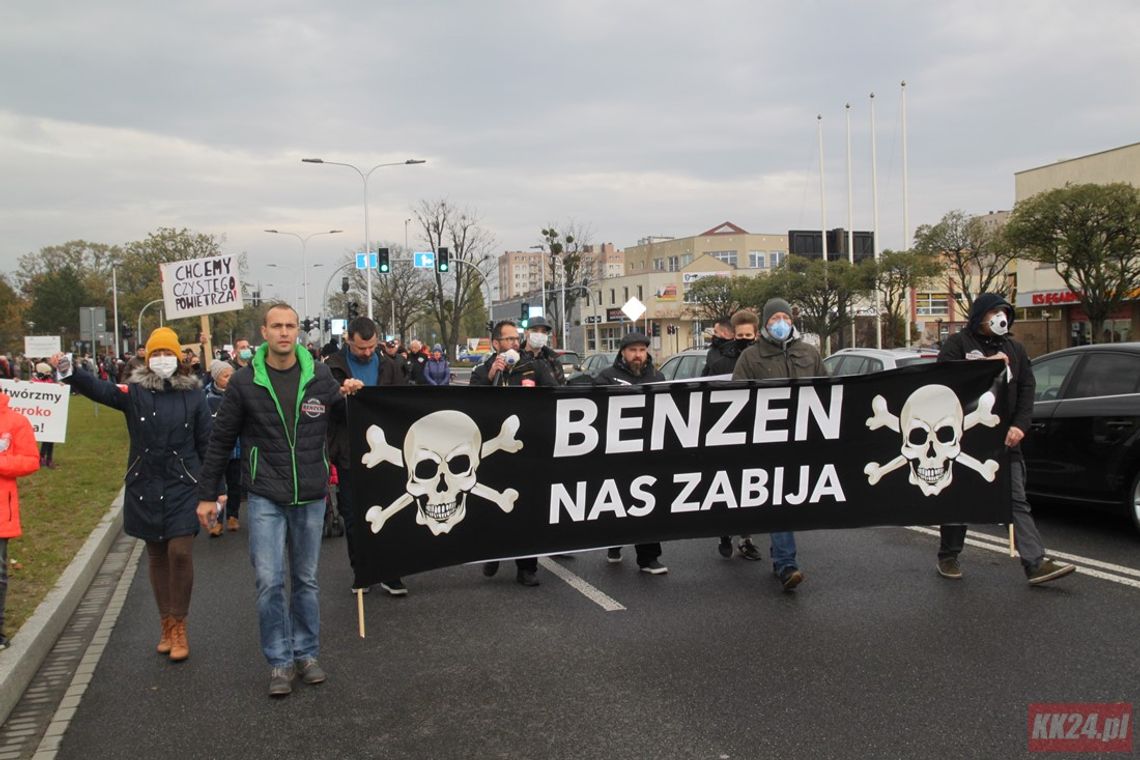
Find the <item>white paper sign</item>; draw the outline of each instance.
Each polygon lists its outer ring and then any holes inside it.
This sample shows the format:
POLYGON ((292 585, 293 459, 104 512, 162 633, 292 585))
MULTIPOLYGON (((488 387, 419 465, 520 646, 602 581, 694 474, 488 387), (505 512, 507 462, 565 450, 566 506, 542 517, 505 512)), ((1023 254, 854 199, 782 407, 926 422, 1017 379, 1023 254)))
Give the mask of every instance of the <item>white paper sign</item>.
POLYGON ((0 379, 0 390, 9 396, 9 405, 12 410, 27 417, 31 422, 37 442, 65 442, 66 434, 70 392, 68 385, 53 383, 46 383, 0 379))
POLYGON ((645 314, 647 308, 637 297, 632 297, 621 307, 621 311, 634 323, 645 314))
POLYGON ((62 350, 62 344, 60 336, 25 336, 24 341, 24 355, 29 358, 47 358, 62 350))
POLYGON ((167 319, 197 316, 239 310, 243 307, 238 258, 232 255, 187 260, 160 265, 165 310, 167 319))

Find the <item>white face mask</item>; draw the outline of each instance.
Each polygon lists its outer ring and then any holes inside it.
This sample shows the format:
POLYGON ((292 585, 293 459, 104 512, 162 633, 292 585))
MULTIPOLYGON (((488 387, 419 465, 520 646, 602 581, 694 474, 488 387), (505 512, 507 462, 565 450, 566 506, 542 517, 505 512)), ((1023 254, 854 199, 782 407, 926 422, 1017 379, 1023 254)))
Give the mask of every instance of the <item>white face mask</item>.
POLYGON ((151 370, 162 379, 167 379, 171 377, 177 369, 179 362, 177 357, 173 356, 153 356, 148 361, 148 365, 151 370))
POLYGON ((548 334, 538 331, 531 331, 528 336, 528 345, 534 349, 540 349, 546 346, 548 339, 548 334))
POLYGON ((991 317, 988 323, 990 330, 997 336, 1005 335, 1008 331, 1008 317, 1004 312, 1000 312, 991 317))

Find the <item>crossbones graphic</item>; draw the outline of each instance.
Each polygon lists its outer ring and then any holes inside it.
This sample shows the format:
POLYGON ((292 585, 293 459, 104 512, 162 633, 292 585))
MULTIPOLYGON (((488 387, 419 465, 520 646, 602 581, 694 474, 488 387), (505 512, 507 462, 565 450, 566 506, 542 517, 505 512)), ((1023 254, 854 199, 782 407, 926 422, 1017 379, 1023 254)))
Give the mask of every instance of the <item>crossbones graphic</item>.
POLYGON ((979 424, 994 428, 1001 420, 993 411, 995 396, 989 390, 978 399, 976 410, 966 415, 956 395, 948 386, 934 384, 920 387, 908 397, 899 416, 890 413, 884 396, 876 395, 872 401, 873 415, 865 421, 870 431, 885 427, 901 435, 900 455, 885 464, 870 462, 863 468, 870 485, 875 486, 883 476, 908 464, 910 468, 909 482, 919 487, 924 495, 936 495, 952 483, 953 463, 958 462, 980 474, 987 482, 993 482, 1000 465, 994 460, 980 461, 961 450, 962 434, 979 424))
POLYGON ((519 416, 511 415, 503 423, 497 436, 483 443, 477 424, 467 415, 454 410, 442 410, 424 416, 411 425, 405 437, 402 451, 387 443, 383 430, 372 424, 365 433, 370 450, 360 459, 365 466, 371 468, 385 462, 405 468, 407 473, 406 491, 387 507, 371 506, 364 515, 374 533, 378 533, 389 518, 414 502, 417 506, 416 522, 425 526, 436 536, 447 533, 465 517, 467 495, 472 494, 492 502, 506 514, 512 511, 518 492, 510 487, 501 493, 477 481, 477 470, 482 460, 499 451, 516 454, 524 445, 515 437, 520 425, 519 416))

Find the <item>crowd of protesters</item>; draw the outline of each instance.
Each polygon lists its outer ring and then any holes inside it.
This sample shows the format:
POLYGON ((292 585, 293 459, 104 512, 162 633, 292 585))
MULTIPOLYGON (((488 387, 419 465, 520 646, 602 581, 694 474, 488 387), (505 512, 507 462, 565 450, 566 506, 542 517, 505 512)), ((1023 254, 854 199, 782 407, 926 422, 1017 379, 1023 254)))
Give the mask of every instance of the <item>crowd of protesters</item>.
MULTIPOLYGON (((149 577, 159 617, 158 652, 177 662, 189 657, 187 625, 193 585, 193 540, 202 528, 213 538, 241 530, 241 505, 244 500, 262 651, 270 668, 269 695, 280 698, 292 692, 294 680, 315 686, 328 678, 320 663, 320 618, 317 573, 321 539, 332 513, 329 483, 336 483, 335 509, 344 525, 349 565, 358 564, 353 528, 364 520, 349 455, 346 398, 362 388, 412 385, 449 386, 453 377, 442 346, 382 338, 374 321, 364 316, 350 321, 342 343, 331 342, 320 349, 299 342, 300 324, 295 309, 280 303, 266 310, 257 348, 244 338, 204 363, 199 352, 183 349, 171 328, 156 328, 134 355, 96 359, 57 354, 43 361, 0 356, 0 378, 66 383, 76 392, 124 413, 130 440, 124 507, 124 531, 146 542, 149 577)), ((718 323, 704 373, 740 379, 768 379, 827 375, 818 351, 798 333, 787 302, 776 297, 757 311, 742 310, 718 323)), ((562 364, 550 345, 551 325, 539 315, 521 331, 508 319, 492 325, 492 353, 471 371, 470 384, 497 387, 553 387, 568 384, 562 364)), ((948 341, 939 360, 962 358, 966 347, 987 358, 1005 361, 1012 372, 1011 405, 1022 411, 1032 396, 1032 377, 1019 344, 1006 334, 1014 312, 1005 300, 985 294, 978 299, 963 337, 948 341)), ((50 443, 39 447, 7 409, 7 398, 0 393, 0 430, 14 445, 0 452, 0 493, 15 495, 15 478, 55 464, 50 443)), ((622 338, 613 366, 571 383, 634 385, 663 381, 650 353, 651 338, 633 331, 622 338)), ((1024 469, 1016 477, 1014 513, 1025 572, 1032 585, 1071 574, 1073 567, 1046 558, 1023 495, 1024 469)), ((794 533, 778 532, 770 535, 773 574, 786 592, 805 580, 798 564, 794 533)), ((944 526, 938 564, 939 575, 958 580, 965 526, 944 526)), ((653 576, 666 575, 659 542, 636 546, 638 569, 653 576)), ((525 587, 540 586, 537 557, 516 559, 516 581, 525 587)), ((18 509, 13 522, 0 522, 0 562, 6 567, 7 539, 19 535, 18 509)), ((737 547, 743 559, 760 560, 762 552, 747 535, 737 547)), ((1019 417, 1010 428, 1007 443, 1017 453, 1025 421, 1019 417)), ((405 596, 409 591, 399 577, 379 584, 388 595, 405 596)), ((8 643, 2 631, 6 574, 0 574, 0 649, 8 643)), ((726 559, 734 555, 731 538, 725 535, 717 548, 726 559)), ((612 563, 622 562, 622 547, 612 547, 605 558, 612 563)), ((486 562, 482 574, 494 577, 500 563, 486 562)))

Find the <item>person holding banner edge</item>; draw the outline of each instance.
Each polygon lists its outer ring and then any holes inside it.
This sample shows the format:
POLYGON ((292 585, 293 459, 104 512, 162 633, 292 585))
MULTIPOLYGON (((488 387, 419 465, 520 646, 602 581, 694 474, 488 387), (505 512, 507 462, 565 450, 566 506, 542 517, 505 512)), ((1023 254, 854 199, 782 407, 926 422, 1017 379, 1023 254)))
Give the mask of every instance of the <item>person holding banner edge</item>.
MULTIPOLYGON (((469 384, 475 386, 516 387, 552 387, 558 384, 546 362, 528 353, 519 354, 520 339, 517 326, 511 320, 502 320, 492 327, 492 346, 496 352, 473 370, 469 384)), ((536 575, 538 565, 536 556, 515 559, 517 572, 516 579, 519 584, 530 587, 540 585, 536 575)), ((483 564, 483 576, 492 577, 498 572, 499 561, 492 561, 483 564)))
MULTIPOLYGON (((1014 320, 1014 309, 1000 294, 984 293, 978 296, 971 306, 966 328, 946 339, 938 355, 939 362, 967 359, 1004 360, 1008 369, 1008 400, 1012 418, 1005 440, 1006 447, 1010 449, 1011 505, 1015 544, 1029 585, 1037 585, 1054 580, 1074 572, 1075 566, 1048 558, 1025 494, 1026 466, 1019 446, 1031 421, 1035 388, 1035 380, 1025 348, 1009 334, 1014 320)), ((945 578, 959 581, 962 577, 958 557, 965 545, 967 526, 962 524, 940 525, 940 543, 937 566, 938 573, 945 578)))
POLYGON ((266 311, 261 329, 264 342, 254 355, 249 368, 233 375, 218 413, 199 479, 197 516, 202 525, 208 525, 226 462, 239 435, 242 442, 243 477, 248 495, 247 514, 251 563, 255 572, 261 649, 270 666, 269 696, 282 697, 291 693, 294 676, 311 685, 323 683, 327 677, 319 662, 319 596, 317 576, 329 473, 325 452, 328 419, 345 414, 343 396, 354 392, 364 385, 353 377, 338 385, 327 366, 314 362, 309 351, 298 343, 299 316, 288 304, 275 304, 266 311), (291 578, 289 595, 285 587, 286 557, 291 578))
MULTIPOLYGON (((619 345, 619 351, 613 365, 601 371, 594 382, 598 385, 635 385, 665 381, 664 375, 656 369, 648 352, 650 340, 644 333, 633 332, 625 335, 619 345)), ((668 568, 659 561, 662 551, 661 544, 657 542, 634 545, 640 571, 653 575, 660 575, 668 572, 668 568)), ((621 547, 611 547, 607 553, 607 561, 612 564, 621 563, 621 547)))
MULTIPOLYGON (((771 298, 764 304, 760 321, 760 338, 741 353, 733 372, 733 379, 771 379, 827 376, 827 372, 817 348, 803 341, 793 323, 791 306, 783 298, 771 298)), ((791 591, 804 581, 804 574, 797 568, 795 534, 788 531, 770 533, 770 548, 774 573, 785 591, 791 591)))
MULTIPOLYGON (((342 385, 348 380, 354 378, 362 382, 364 387, 406 385, 398 366, 394 362, 383 360, 377 352, 379 337, 374 320, 362 316, 354 319, 348 325, 344 347, 329 357, 326 363, 337 383, 342 385)), ((350 566, 355 569, 355 531, 359 514, 354 491, 347 423, 331 418, 328 428, 328 453, 330 461, 336 466, 339 481, 337 507, 344 522, 346 545, 350 566)), ((381 588, 392 596, 405 596, 407 589, 399 577, 380 582, 381 588)), ((362 592, 367 593, 370 589, 363 587, 362 592)))

